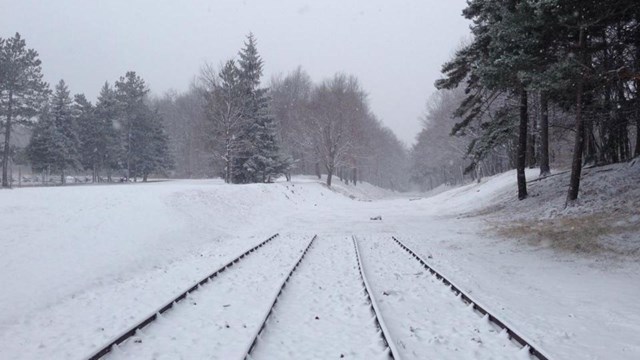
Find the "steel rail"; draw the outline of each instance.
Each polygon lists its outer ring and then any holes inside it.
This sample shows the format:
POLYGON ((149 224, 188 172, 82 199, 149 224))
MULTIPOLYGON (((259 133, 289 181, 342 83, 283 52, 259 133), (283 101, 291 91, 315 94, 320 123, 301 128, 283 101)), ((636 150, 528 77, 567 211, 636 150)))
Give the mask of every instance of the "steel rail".
POLYGON ((381 311, 378 307, 372 294, 371 288, 366 278, 362 261, 360 254, 357 240, 355 236, 352 237, 358 268, 364 291, 364 293, 369 303, 371 311, 374 317, 376 325, 380 331, 382 339, 388 350, 388 354, 391 359, 398 360, 400 359, 399 353, 395 345, 391 339, 390 332, 386 326, 381 315, 381 311))
POLYGON ((533 342, 527 339, 513 330, 513 326, 508 325, 504 322, 488 311, 486 307, 480 305, 477 300, 472 299, 469 295, 462 291, 460 287, 457 286, 430 265, 423 259, 398 239, 392 235, 392 238, 398 246, 399 246, 420 263, 423 267, 444 284, 449 287, 452 292, 457 296, 466 304, 472 306, 473 309, 482 315, 487 316, 489 320, 500 328, 505 330, 510 338, 516 342, 524 348, 526 348, 531 355, 541 360, 549 360, 549 357, 542 352, 538 347, 533 345, 533 342))
POLYGON ((244 352, 242 358, 246 360, 251 359, 251 354, 258 342, 260 336, 266 327, 268 321, 274 310, 274 309, 288 282, 301 263, 311 246, 317 238, 317 235, 314 235, 302 253, 300 257, 289 272, 287 276, 283 281, 276 295, 273 300, 269 309, 263 319, 260 326, 252 338, 252 341, 244 352))
POLYGON ((181 293, 173 299, 146 317, 142 320, 125 331, 87 357, 88 360, 98 360, 110 352, 114 346, 118 345, 135 335, 137 331, 142 329, 154 321, 158 319, 159 315, 163 314, 179 302, 184 299, 192 292, 197 290, 202 286, 253 252, 262 247, 280 235, 275 234, 246 251, 239 256, 229 262, 225 265, 216 270, 181 293))

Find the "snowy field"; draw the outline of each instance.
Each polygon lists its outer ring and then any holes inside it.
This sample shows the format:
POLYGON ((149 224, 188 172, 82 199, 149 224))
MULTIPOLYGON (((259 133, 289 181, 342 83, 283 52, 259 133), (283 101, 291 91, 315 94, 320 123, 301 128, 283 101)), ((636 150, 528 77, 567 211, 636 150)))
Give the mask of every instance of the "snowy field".
MULTIPOLYGON (((197 281, 276 232, 281 236, 201 288, 108 356, 114 359, 236 358, 244 352, 284 278, 314 234, 319 235, 285 289, 252 355, 256 358, 337 358, 358 359, 385 358, 361 288, 351 236, 356 236, 373 295, 402 358, 419 359, 435 353, 438 359, 508 359, 528 357, 522 351, 417 265, 390 240, 396 235, 472 296, 555 359, 640 359, 640 265, 633 241, 638 241, 638 211, 624 199, 636 196, 637 182, 621 193, 610 188, 627 186, 625 178, 635 181, 640 165, 627 165, 600 172, 593 170, 593 180, 585 180, 585 205, 593 216, 608 197, 617 199, 619 229, 603 238, 609 251, 576 252, 548 241, 531 241, 521 214, 535 214, 537 227, 577 215, 578 209, 563 210, 556 198, 566 190, 559 186, 562 175, 531 183, 532 200, 515 203, 515 174, 508 173, 428 197, 398 195, 363 183, 355 188, 336 182, 333 191, 309 176, 286 183, 228 186, 216 180, 0 190, 0 265, 0 359, 83 359, 197 281), (550 196, 548 188, 559 189, 550 196)), ((581 232, 566 231, 566 237, 581 237, 581 232)))

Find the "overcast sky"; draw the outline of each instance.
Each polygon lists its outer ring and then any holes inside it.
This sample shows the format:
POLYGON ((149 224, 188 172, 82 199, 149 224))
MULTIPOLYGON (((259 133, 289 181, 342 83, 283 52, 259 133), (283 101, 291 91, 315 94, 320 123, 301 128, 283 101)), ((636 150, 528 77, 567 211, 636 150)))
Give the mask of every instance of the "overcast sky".
POLYGON ((40 55, 46 80, 53 85, 61 78, 65 80, 73 93, 83 92, 93 101, 104 81, 114 82, 128 70, 134 70, 145 79, 154 94, 160 95, 170 89, 185 90, 204 62, 217 64, 237 54, 247 33, 253 32, 258 41, 258 49, 265 63, 265 80, 274 74, 290 72, 300 64, 316 82, 340 72, 356 75, 368 93, 374 113, 406 143, 411 144, 420 128, 418 118, 424 109, 426 99, 434 92, 433 83, 438 77, 441 64, 449 58, 462 39, 468 36, 468 22, 460 15, 466 0, 333 0, 311 1, 277 0, 178 0, 113 0, 107 1, 73 0, 40 1, 32 0, 0 0, 0 37, 9 37, 18 31, 26 39, 28 47, 36 49, 40 55))

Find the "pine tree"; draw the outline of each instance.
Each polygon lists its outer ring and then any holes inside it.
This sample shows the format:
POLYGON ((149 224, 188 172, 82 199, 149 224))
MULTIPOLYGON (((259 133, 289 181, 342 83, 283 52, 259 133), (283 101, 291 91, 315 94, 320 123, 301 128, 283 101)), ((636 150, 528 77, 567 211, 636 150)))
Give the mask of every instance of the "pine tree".
POLYGON ((46 174, 53 172, 58 172, 58 168, 60 155, 63 151, 62 147, 61 134, 57 130, 55 122, 52 116, 48 105, 45 105, 40 112, 29 143, 26 149, 27 156, 31 164, 32 169, 37 172, 42 172, 46 174))
POLYGON ((128 72, 116 84, 116 98, 118 102, 121 137, 123 144, 124 163, 127 170, 127 179, 141 177, 146 182, 148 177, 152 172, 164 172, 172 167, 172 160, 169 152, 168 139, 164 131, 160 117, 157 112, 151 111, 145 101, 148 90, 143 79, 133 72, 128 72))
POLYGON ((98 167, 107 171, 107 178, 110 182, 112 171, 119 169, 121 166, 119 161, 122 156, 121 138, 118 129, 121 129, 119 118, 119 105, 115 92, 108 83, 105 83, 102 88, 98 97, 94 113, 95 126, 97 130, 94 133, 97 138, 93 140, 96 147, 96 159, 98 162, 98 167))
POLYGON ((91 169, 93 182, 97 181, 98 175, 100 168, 100 155, 98 150, 100 146, 101 134, 95 116, 95 109, 82 93, 74 95, 74 103, 73 105, 75 118, 78 128, 79 149, 80 161, 85 170, 91 169))
POLYGON ((234 169, 234 182, 238 183, 265 182, 270 181, 274 178, 285 173, 291 165, 290 160, 282 155, 276 134, 276 129, 273 118, 270 113, 269 100, 266 88, 260 88, 263 62, 257 51, 255 37, 249 33, 245 46, 239 53, 239 74, 240 92, 242 103, 243 130, 240 136, 240 142, 244 144, 244 148, 236 159, 234 169))
POLYGON ((0 118, 4 125, 4 145, 2 153, 2 187, 10 187, 8 175, 12 131, 15 124, 29 124, 32 118, 40 111, 48 93, 48 85, 42 80, 41 63, 35 50, 26 48, 26 43, 17 32, 13 38, 4 39, 0 38, 0 118))
POLYGON ((149 110, 144 103, 144 99, 149 91, 143 79, 137 75, 132 71, 128 71, 125 76, 120 78, 115 84, 116 92, 116 98, 118 101, 119 113, 117 125, 120 129, 122 145, 122 162, 126 170, 126 176, 128 180, 134 175, 133 166, 134 159, 139 156, 143 152, 142 134, 141 134, 146 115, 145 112, 149 110))
POLYGON ((243 107, 239 77, 239 71, 234 61, 229 59, 217 74, 212 87, 207 94, 207 117, 213 126, 213 134, 214 151, 217 157, 223 160, 224 164, 223 169, 223 176, 226 183, 231 183, 234 181, 233 170, 237 157, 240 151, 244 147, 241 141, 241 135, 244 125, 243 107))
MULTIPOLYGON (((448 77, 437 82, 436 86, 441 89, 450 89, 458 86, 463 80, 467 79, 467 91, 470 95, 461 105, 456 114, 464 119, 454 127, 452 133, 456 133, 484 114, 496 98, 504 96, 518 96, 518 123, 517 170, 518 198, 522 200, 528 197, 525 174, 527 147, 527 140, 532 137, 528 132, 528 112, 529 94, 532 88, 541 89, 536 82, 548 61, 546 39, 549 33, 537 15, 534 2, 527 0, 471 0, 463 12, 464 16, 473 21, 472 32, 474 36, 473 42, 457 53, 454 59, 443 66, 443 71, 448 77)), ((505 129, 502 124, 486 125, 487 130, 505 129)), ((471 145, 496 143, 483 138, 471 145)), ((483 137, 495 137, 496 133, 484 132, 483 137)), ((510 114, 510 112, 499 108, 499 113, 510 114)), ((505 118, 495 117, 496 121, 503 122, 505 118)))
POLYGON ((136 151, 132 154, 131 163, 132 175, 135 177, 140 176, 145 183, 150 174, 166 172, 174 166, 170 154, 168 144, 168 139, 162 126, 161 118, 157 111, 153 112, 147 108, 139 115, 132 129, 132 142, 135 146, 136 151))
POLYGON ((60 79, 60 82, 56 85, 55 92, 52 98, 50 108, 50 114, 53 121, 55 130, 58 135, 56 139, 59 151, 56 155, 57 159, 57 163, 55 167, 61 173, 61 182, 65 184, 65 172, 69 169, 77 170, 81 167, 80 163, 78 131, 75 119, 73 115, 72 102, 69 91, 64 81, 60 79))

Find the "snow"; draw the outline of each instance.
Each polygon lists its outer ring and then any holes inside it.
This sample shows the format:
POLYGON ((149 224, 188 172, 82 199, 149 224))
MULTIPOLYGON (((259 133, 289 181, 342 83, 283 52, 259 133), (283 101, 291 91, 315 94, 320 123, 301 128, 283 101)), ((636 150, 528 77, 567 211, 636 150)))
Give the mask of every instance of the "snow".
POLYGON ((278 244, 271 243, 248 256, 245 261, 241 261, 215 279, 215 285, 202 287, 200 291, 192 293, 186 300, 186 306, 177 306, 171 311, 166 312, 159 323, 144 329, 137 337, 122 345, 120 351, 107 356, 108 359, 147 359, 151 358, 164 359, 188 358, 201 359, 208 358, 225 359, 241 358, 255 330, 260 324, 270 304, 263 300, 271 298, 277 293, 280 284, 290 271, 291 263, 299 258, 305 244, 294 236, 274 239, 278 244), (176 344, 188 344, 188 346, 176 346, 176 344))
MULTIPOLYGON (((285 289, 255 351, 257 357, 343 354, 363 359, 377 352, 374 324, 359 325, 367 314, 358 274, 350 235, 358 235, 365 271, 385 321, 407 358, 430 351, 442 358, 514 358, 526 355, 465 307, 447 288, 435 282, 393 246, 390 235, 395 235, 464 290, 555 359, 635 359, 640 357, 640 286, 640 265, 634 241, 638 241, 638 164, 586 169, 581 200, 575 207, 563 209, 567 174, 559 173, 545 180, 529 182, 530 200, 515 202, 515 174, 510 172, 417 200, 415 195, 401 195, 365 184, 345 185, 336 179, 331 190, 312 177, 294 178, 293 182, 230 186, 214 180, 0 190, 0 255, 2 291, 0 295, 0 359, 83 358, 198 280, 277 231, 282 235, 203 287, 132 339, 119 347, 113 358, 174 358, 185 348, 192 347, 211 357, 230 358, 251 341, 252 325, 261 320, 284 276, 314 233, 320 236, 285 289), (614 213, 616 230, 597 239, 605 250, 578 252, 531 240, 533 225, 541 227, 549 222, 573 221, 582 213, 592 216, 614 213), (523 233, 501 231, 511 222, 520 222, 523 233), (318 334, 329 334, 324 343, 318 334), (175 334, 175 323, 183 330, 175 334), (382 221, 369 220, 381 215, 382 221)), ((538 170, 530 170, 527 178, 535 180, 538 170)), ((568 229, 565 237, 581 237, 568 229)))
POLYGON ((252 354, 253 359, 327 359, 345 357, 352 359, 361 359, 382 358, 384 348, 381 343, 363 292, 357 268, 357 261, 351 241, 348 237, 329 236, 318 238, 285 289, 267 326, 252 354), (294 333, 290 329, 298 329, 294 333))
POLYGON ((364 267, 383 316, 403 359, 422 359, 426 352, 439 359, 514 359, 521 348, 510 342, 498 328, 474 312, 472 308, 466 305, 438 280, 422 267, 388 237, 375 237, 362 240, 361 252, 364 259, 364 267))

